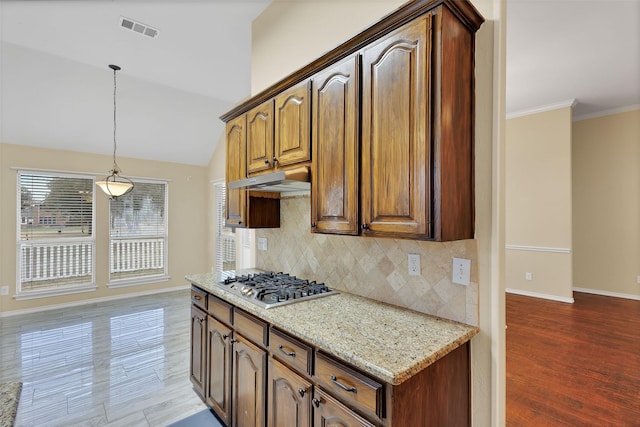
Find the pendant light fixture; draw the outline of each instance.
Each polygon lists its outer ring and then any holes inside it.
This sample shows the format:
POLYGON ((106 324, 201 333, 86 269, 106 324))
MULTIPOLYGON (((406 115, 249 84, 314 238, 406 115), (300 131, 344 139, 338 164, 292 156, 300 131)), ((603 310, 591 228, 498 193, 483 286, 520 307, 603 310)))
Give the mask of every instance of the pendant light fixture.
POLYGON ((113 108, 114 114, 113 119, 114 123, 113 130, 113 168, 109 171, 109 175, 101 181, 95 183, 108 195, 110 199, 115 199, 128 193, 133 189, 134 183, 129 179, 120 175, 121 170, 119 168, 116 161, 116 78, 116 72, 122 68, 114 64, 108 66, 113 70, 114 80, 113 108))

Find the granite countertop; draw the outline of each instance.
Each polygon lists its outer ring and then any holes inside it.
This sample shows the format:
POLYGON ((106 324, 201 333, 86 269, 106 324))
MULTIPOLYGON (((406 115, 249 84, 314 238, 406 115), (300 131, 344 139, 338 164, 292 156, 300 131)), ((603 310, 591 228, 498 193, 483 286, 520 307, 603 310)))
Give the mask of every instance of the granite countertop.
MULTIPOLYGON (((400 384, 469 340, 480 331, 477 327, 443 319, 343 292, 328 296, 265 309, 226 291, 219 285, 220 273, 187 275, 186 279, 198 287, 225 300, 281 329, 334 356, 355 366, 385 382, 395 385, 400 384)), ((237 272, 244 275, 248 271, 237 272)))
POLYGON ((22 382, 8 382, 0 384, 0 426, 13 426, 15 419, 19 402, 19 399, 22 388, 22 382))

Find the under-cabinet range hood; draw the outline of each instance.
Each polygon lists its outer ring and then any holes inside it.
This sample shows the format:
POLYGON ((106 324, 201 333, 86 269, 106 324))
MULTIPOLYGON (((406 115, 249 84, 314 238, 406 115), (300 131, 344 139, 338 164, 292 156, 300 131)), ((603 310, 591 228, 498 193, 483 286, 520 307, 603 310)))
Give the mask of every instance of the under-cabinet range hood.
POLYGON ((306 166, 298 168, 269 173, 245 179, 229 182, 228 189, 241 189, 270 192, 295 192, 310 191, 310 176, 309 167, 306 166))

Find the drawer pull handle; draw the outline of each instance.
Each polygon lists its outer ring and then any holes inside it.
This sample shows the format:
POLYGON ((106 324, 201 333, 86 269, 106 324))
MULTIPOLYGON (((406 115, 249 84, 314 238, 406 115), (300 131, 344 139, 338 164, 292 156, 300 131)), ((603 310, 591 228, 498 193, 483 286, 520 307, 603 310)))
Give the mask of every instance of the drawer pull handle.
POLYGON ((357 393, 357 391, 356 387, 348 387, 341 383, 337 380, 336 376, 332 375, 331 378, 332 382, 336 385, 342 389, 347 392, 356 393, 357 393))
POLYGON ((293 352, 290 352, 286 351, 282 345, 279 345, 278 348, 282 353, 288 356, 292 357, 296 357, 296 353, 292 351, 293 352))
POLYGON ((199 295, 195 295, 194 294, 193 299, 198 301, 202 299, 201 298, 199 295))

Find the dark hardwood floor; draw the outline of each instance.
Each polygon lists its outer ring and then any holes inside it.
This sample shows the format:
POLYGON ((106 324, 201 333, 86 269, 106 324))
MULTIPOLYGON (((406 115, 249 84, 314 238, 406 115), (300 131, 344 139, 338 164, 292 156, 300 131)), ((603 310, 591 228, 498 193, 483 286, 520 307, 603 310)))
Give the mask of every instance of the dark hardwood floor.
POLYGON ((575 292, 575 304, 569 304, 510 294, 506 296, 506 420, 508 426, 640 426, 640 301, 594 295, 575 292))

